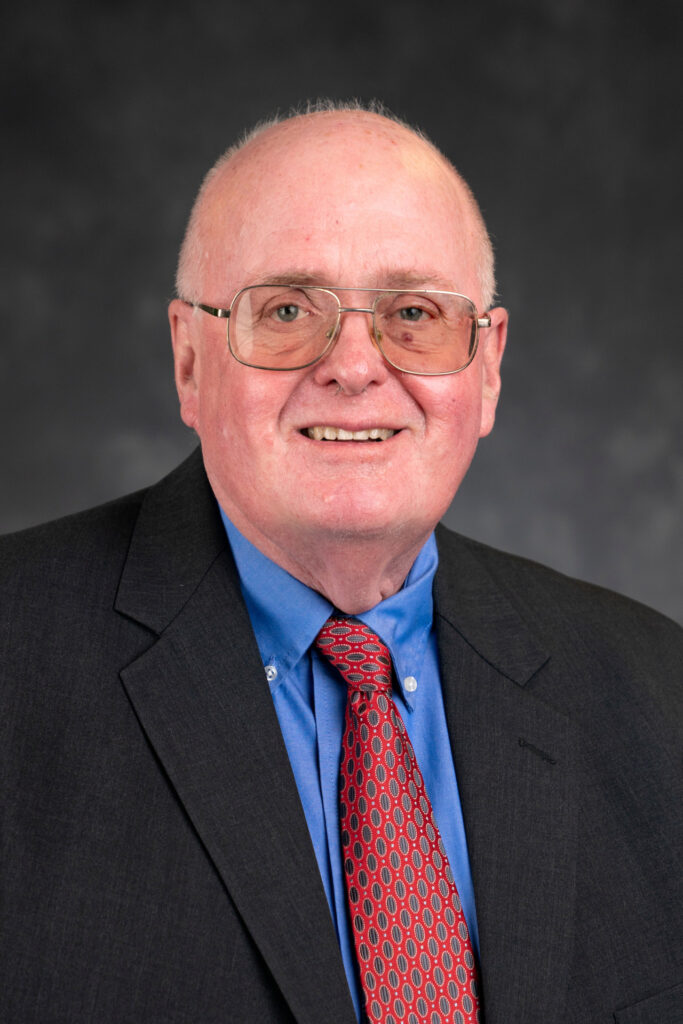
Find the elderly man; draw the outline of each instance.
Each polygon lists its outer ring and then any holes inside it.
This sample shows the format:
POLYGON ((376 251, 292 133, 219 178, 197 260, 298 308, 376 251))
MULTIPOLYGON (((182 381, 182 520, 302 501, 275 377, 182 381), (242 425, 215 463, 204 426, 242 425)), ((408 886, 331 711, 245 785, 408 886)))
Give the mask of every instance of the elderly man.
POLYGON ((406 125, 361 109, 327 109, 261 127, 217 162, 199 192, 180 256, 177 295, 169 310, 181 417, 200 437, 202 451, 150 490, 5 541, 2 551, 3 751, 6 785, 2 1020, 9 1022, 323 1022, 543 1024, 611 1021, 671 1023, 682 1020, 680 868, 674 838, 681 819, 679 754, 681 634, 675 625, 641 606, 437 528, 495 414, 508 316, 495 307, 491 245, 473 195, 442 154, 406 125))

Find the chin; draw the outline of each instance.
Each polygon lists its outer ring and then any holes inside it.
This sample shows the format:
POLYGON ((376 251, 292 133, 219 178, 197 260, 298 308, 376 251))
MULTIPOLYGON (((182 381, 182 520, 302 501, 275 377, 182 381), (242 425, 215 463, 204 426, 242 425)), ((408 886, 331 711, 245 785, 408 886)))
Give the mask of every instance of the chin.
POLYGON ((414 536, 431 530, 430 520, 426 515, 420 516, 416 508, 398 510, 395 502, 379 503, 375 500, 341 505, 320 507, 318 515, 309 520, 311 531, 338 539, 373 540, 403 533, 414 536))

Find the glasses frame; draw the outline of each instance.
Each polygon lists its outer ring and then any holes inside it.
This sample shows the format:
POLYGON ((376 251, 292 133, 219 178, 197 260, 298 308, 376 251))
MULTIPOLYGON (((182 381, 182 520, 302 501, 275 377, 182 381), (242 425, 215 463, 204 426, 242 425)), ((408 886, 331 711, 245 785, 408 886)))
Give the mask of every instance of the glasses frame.
POLYGON ((285 372, 307 368, 314 365, 330 353, 340 333, 341 315, 348 312, 366 313, 372 317, 371 340, 386 362, 399 372, 419 376, 444 376, 461 372, 471 364, 478 350, 479 330, 491 327, 491 313, 479 314, 474 302, 467 296, 461 293, 436 289, 417 289, 403 288, 397 289, 351 288, 339 286, 324 286, 289 283, 266 283, 246 286, 236 292, 228 308, 214 307, 208 304, 187 302, 192 306, 214 317, 227 320, 226 333, 229 351, 236 361, 248 367, 278 372, 285 372), (230 317, 242 293, 262 287, 280 287, 327 293, 335 299, 338 308, 335 324, 327 333, 328 341, 321 353, 313 359, 294 367, 270 367, 248 362, 237 355, 233 348, 230 333, 230 317), (391 360, 382 348, 381 335, 376 326, 376 309, 381 298, 386 295, 412 294, 424 295, 447 295, 465 299, 472 307, 474 314, 475 336, 467 362, 455 370, 439 371, 421 371, 404 369, 391 360), (371 293, 377 295, 371 307, 343 307, 336 291, 371 293))

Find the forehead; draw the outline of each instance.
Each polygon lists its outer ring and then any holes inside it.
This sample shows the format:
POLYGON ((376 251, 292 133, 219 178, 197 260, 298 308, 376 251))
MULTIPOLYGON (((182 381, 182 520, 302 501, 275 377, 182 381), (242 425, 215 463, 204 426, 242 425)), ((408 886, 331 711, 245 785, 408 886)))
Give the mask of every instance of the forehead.
POLYGON ((373 114, 325 114, 284 122, 253 140, 217 173, 205 197, 203 208, 203 249, 207 257, 205 281, 218 287, 217 273, 234 288, 294 269, 326 283, 346 283, 369 286, 387 286, 386 275, 410 273, 462 288, 476 237, 476 227, 460 180, 440 154, 408 129, 373 114))

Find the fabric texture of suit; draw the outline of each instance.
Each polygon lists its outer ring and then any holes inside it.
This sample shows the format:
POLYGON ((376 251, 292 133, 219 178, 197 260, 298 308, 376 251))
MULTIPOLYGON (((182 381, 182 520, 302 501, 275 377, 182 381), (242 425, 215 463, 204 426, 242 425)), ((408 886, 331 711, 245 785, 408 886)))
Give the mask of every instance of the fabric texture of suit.
MULTIPOLYGON (((6 538, 0 543, 0 748, 3 794, 0 1020, 7 1024, 203 1024, 293 1022, 309 1024, 353 1024, 355 1017, 310 838, 230 552, 198 452, 156 487, 82 514, 6 538)), ((479 924, 484 1013, 487 1024, 674 1024, 683 1020, 681 849, 681 629, 640 605, 439 529, 435 607, 445 702, 467 833, 479 924)))

